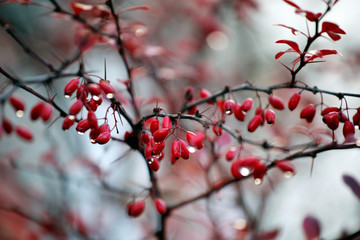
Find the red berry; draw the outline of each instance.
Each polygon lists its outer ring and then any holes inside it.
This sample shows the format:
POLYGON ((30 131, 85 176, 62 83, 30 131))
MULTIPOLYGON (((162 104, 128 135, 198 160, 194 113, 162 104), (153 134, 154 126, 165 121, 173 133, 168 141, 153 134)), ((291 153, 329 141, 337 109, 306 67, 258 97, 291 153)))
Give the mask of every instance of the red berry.
POLYGON ((33 135, 30 129, 24 126, 17 126, 16 128, 16 132, 18 136, 27 141, 32 141, 33 137, 33 135))
MULTIPOLYGON (((193 107, 187 109, 188 113, 188 114, 192 115, 195 114, 198 109, 197 110, 197 106, 193 106, 193 107)), ((194 101, 190 101, 188 104, 190 105, 194 103, 194 101)))
POLYGON ((74 116, 80 112, 83 106, 83 101, 82 101, 79 99, 75 101, 71 106, 69 110, 69 114, 74 116))
POLYGON ((170 117, 166 116, 163 118, 162 125, 162 127, 165 128, 170 128, 172 127, 172 123, 170 117))
POLYGON ((330 113, 324 116, 323 119, 322 119, 325 124, 332 130, 336 130, 338 128, 339 124, 339 114, 337 112, 334 112, 330 113))
POLYGON ((89 91, 91 95, 95 96, 99 96, 102 92, 102 91, 101 87, 97 84, 91 83, 92 84, 88 84, 86 87, 88 91, 89 91))
POLYGON ((72 116, 69 116, 65 117, 65 118, 62 125, 62 129, 65 131, 67 131, 75 122, 75 118, 71 117, 72 116))
POLYGON ((83 133, 90 129, 89 123, 87 119, 84 119, 82 120, 78 123, 76 127, 76 131, 79 133, 83 133))
POLYGON ((354 142, 356 140, 354 134, 355 136, 355 129, 353 123, 351 121, 347 121, 344 123, 343 130, 343 134, 346 142, 354 142))
POLYGON ((238 103, 236 103, 234 107, 234 115, 236 119, 240 121, 244 121, 246 116, 245 110, 244 112, 242 108, 242 107, 243 106, 238 103))
POLYGON ((45 103, 42 108, 40 112, 40 115, 43 121, 45 122, 49 120, 52 116, 53 112, 53 109, 51 105, 47 103, 45 103))
POLYGON ((104 123, 100 126, 100 132, 102 133, 107 132, 111 132, 109 124, 106 122, 104 123))
POLYGON ((184 141, 180 139, 179 141, 180 143, 180 150, 181 158, 185 159, 185 160, 189 158, 190 157, 190 153, 188 149, 188 146, 185 141, 184 141))
POLYGON ((243 177, 241 173, 240 174, 240 169, 242 161, 239 159, 238 159, 232 163, 231 168, 230 170, 233 177, 236 178, 241 178, 243 177))
POLYGON ((101 80, 98 85, 99 85, 101 89, 105 92, 107 98, 113 98, 114 96, 115 90, 113 86, 107 81, 105 80, 101 80))
POLYGON ((151 155, 156 156, 160 155, 163 150, 165 147, 165 142, 157 143, 156 144, 152 138, 152 142, 151 155))
POLYGON ((188 87, 185 92, 185 98, 187 101, 191 101, 193 100, 194 92, 194 88, 192 87, 188 87))
MULTIPOLYGON (((201 89, 200 92, 200 98, 207 98, 211 97, 211 93, 207 90, 205 89, 201 89)), ((213 101, 209 100, 211 101, 207 101, 208 104, 213 104, 213 101)))
POLYGON ((248 131, 250 132, 254 132, 261 124, 263 120, 263 118, 259 115, 255 115, 251 121, 249 122, 248 127, 248 131))
POLYGON ((16 112, 16 114, 18 117, 22 117, 25 109, 25 105, 23 100, 20 97, 13 95, 11 97, 10 95, 9 101, 12 106, 16 112))
POLYGON ((95 144, 96 142, 96 140, 101 133, 100 131, 100 127, 96 127, 98 128, 94 128, 90 130, 89 136, 91 143, 95 144))
POLYGON ((265 114, 265 119, 268 124, 271 125, 275 123, 275 112, 273 110, 269 109, 268 109, 265 114))
POLYGON ((157 158, 151 158, 150 162, 149 160, 148 162, 150 169, 154 171, 158 171, 160 166, 159 159, 157 158))
POLYGON ((84 84, 82 84, 77 90, 76 96, 77 98, 78 99, 84 102, 86 102, 88 94, 88 90, 86 89, 84 84))
POLYGON ((150 141, 150 136, 147 132, 143 131, 141 137, 142 141, 144 144, 148 144, 150 141))
POLYGON ((30 112, 30 116, 31 120, 36 120, 40 117, 41 111, 44 105, 44 103, 42 102, 38 102, 38 103, 34 105, 30 112))
POLYGON ((231 115, 233 113, 235 102, 231 99, 229 99, 225 101, 223 105, 223 109, 226 115, 231 115))
POLYGON ((278 169, 279 169, 283 172, 287 174, 289 174, 293 175, 295 172, 295 168, 294 166, 290 161, 286 160, 279 160, 281 161, 276 161, 275 164, 278 169))
POLYGON ((298 93, 294 93, 296 94, 293 94, 288 103, 288 106, 289 110, 293 111, 298 105, 301 98, 301 95, 298 93))
POLYGON ((264 175, 266 174, 267 170, 267 166, 264 164, 260 162, 257 162, 254 166, 253 176, 255 184, 258 185, 260 185, 262 183, 264 175))
POLYGON ((5 118, 3 118, 2 125, 4 130, 7 134, 11 134, 13 130, 12 124, 11 124, 10 120, 9 120, 5 118))
POLYGON ((98 123, 97 118, 95 114, 95 112, 90 110, 88 113, 87 118, 88 124, 89 122, 89 127, 93 129, 98 127, 98 123))
POLYGON ((284 104, 282 99, 276 96, 269 96, 268 100, 271 106, 276 109, 281 110, 285 109, 284 108, 284 104))
POLYGON ((237 149, 234 147, 232 147, 227 151, 225 156, 226 160, 230 161, 234 159, 237 153, 237 149))
POLYGON ((159 214, 165 214, 167 210, 166 204, 162 199, 158 198, 157 197, 154 201, 154 204, 156 209, 159 214))
POLYGON ((300 118, 305 119, 306 119, 306 121, 310 123, 313 119, 315 115, 316 111, 316 109, 314 105, 312 104, 307 105, 303 110, 302 110, 300 114, 300 118))
POLYGON ((199 132, 196 134, 189 131, 186 134, 187 141, 191 147, 196 147, 197 149, 201 149, 203 147, 204 143, 205 136, 204 132, 199 132))
POLYGON ((159 120, 157 118, 153 118, 150 124, 150 130, 152 134, 159 129, 159 120))
POLYGON ((181 156, 181 150, 180 141, 178 140, 174 140, 176 141, 173 141, 171 148, 171 163, 174 164, 181 156))
POLYGON ((68 82, 64 88, 64 94, 66 98, 69 98, 78 88, 79 83, 79 79, 78 78, 74 78, 68 82))
POLYGON ((101 144, 105 144, 110 141, 111 136, 110 132, 104 132, 100 133, 98 137, 96 139, 96 143, 101 144))
POLYGON ((218 136, 222 135, 222 129, 220 125, 218 124, 219 122, 218 120, 214 120, 214 126, 213 124, 212 129, 215 135, 218 136))
POLYGON ((163 128, 161 129, 160 129, 154 132, 153 137, 155 142, 158 143, 162 142, 168 135, 170 133, 170 129, 168 128, 163 128))
POLYGON ((242 107, 242 111, 245 112, 246 112, 250 111, 253 106, 253 100, 252 98, 248 98, 246 99, 245 99, 241 106, 242 107))
POLYGON ((136 217, 140 216, 143 212, 145 208, 145 202, 143 201, 139 201, 135 202, 131 202, 127 204, 127 208, 128 214, 130 217, 136 217))
POLYGON ((356 112, 353 117, 353 121, 354 125, 359 125, 360 121, 360 113, 358 112, 356 112))
POLYGON ((261 125, 263 125, 265 120, 265 116, 264 111, 262 107, 258 107, 255 112, 255 115, 259 115, 261 117, 262 121, 261 120, 261 125))
POLYGON ((338 112, 340 109, 337 107, 328 107, 324 109, 323 109, 321 113, 322 116, 324 116, 330 113, 334 112, 338 112))

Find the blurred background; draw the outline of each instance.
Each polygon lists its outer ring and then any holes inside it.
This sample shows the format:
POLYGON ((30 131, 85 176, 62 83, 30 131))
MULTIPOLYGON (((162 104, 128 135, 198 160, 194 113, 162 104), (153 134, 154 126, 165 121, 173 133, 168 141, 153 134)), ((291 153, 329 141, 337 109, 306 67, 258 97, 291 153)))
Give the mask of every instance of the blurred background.
MULTIPOLYGON (((213 93, 227 86, 235 86, 246 83, 262 86, 267 86, 291 80, 289 72, 274 58, 275 54, 287 48, 282 44, 275 44, 276 40, 285 39, 296 41, 302 50, 306 43, 306 38, 300 34, 296 36, 288 29, 275 25, 282 24, 296 28, 305 33, 314 33, 313 23, 306 21, 303 15, 295 13, 295 8, 279 0, 268 1, 260 0, 203 0, 185 1, 163 0, 137 1, 114 1, 115 8, 119 10, 141 5, 150 6, 148 11, 139 10, 120 13, 120 25, 124 31, 122 36, 133 72, 134 90, 140 113, 138 117, 131 105, 131 97, 123 85, 129 78, 122 60, 110 40, 87 48, 82 45, 82 27, 67 16, 52 13, 50 1, 37 1, 38 5, 22 5, 8 1, 0 2, 0 19, 9 25, 31 49, 57 68, 67 59, 77 56, 79 49, 84 53, 63 71, 76 74, 81 60, 88 74, 105 77, 104 62, 106 58, 106 76, 118 90, 117 97, 134 119, 150 114, 157 103, 169 113, 177 113, 183 105, 186 87, 193 87, 197 93, 203 87, 213 93)), ((12 87, 4 76, 0 76, 1 118, 8 118, 14 126, 27 125, 34 134, 34 142, 25 142, 14 134, 2 134, 0 141, 0 239, 152 239, 160 220, 148 195, 151 184, 146 164, 141 155, 119 140, 103 146, 91 144, 87 135, 78 135, 73 128, 66 132, 61 129, 62 121, 56 112, 50 122, 29 121, 30 109, 40 100, 23 90, 12 87), (146 211, 138 218, 128 218, 125 204, 134 199, 146 200, 146 211), (6 100, 12 92, 26 101, 25 117, 18 118, 6 100)), ((279 171, 271 170, 262 185, 256 187, 252 180, 246 180, 223 189, 210 197, 176 210, 167 222, 168 239, 257 239, 252 235, 247 235, 247 231, 259 233, 274 230, 280 231, 276 239, 305 239, 302 227, 303 219, 309 214, 317 218, 321 224, 321 239, 336 239, 345 234, 360 230, 360 203, 342 180, 343 174, 348 174, 360 180, 360 153, 358 149, 325 152, 316 156, 311 174, 312 158, 302 158, 294 161, 297 173, 292 179, 285 179, 279 171)), ((359 93, 360 39, 360 2, 355 0, 340 0, 326 16, 324 20, 336 23, 347 33, 336 43, 327 38, 319 38, 310 49, 336 49, 341 55, 328 56, 325 63, 307 65, 298 75, 297 79, 311 86, 334 91, 359 93)), ((209 137, 217 147, 214 155, 209 147, 194 153, 189 161, 172 166, 165 160, 156 174, 163 198, 169 206, 198 195, 209 188, 209 179, 213 183, 229 177, 229 163, 224 160, 224 152, 236 142, 225 135, 219 140, 209 137), (216 167, 205 168, 217 160, 216 167)), ((295 111, 278 112, 276 124, 249 135, 246 124, 230 119, 225 122, 248 138, 281 145, 302 143, 310 139, 292 132, 293 126, 302 126, 310 131, 325 127, 319 117, 310 125, 299 118, 300 107, 295 111)), ((0 30, 0 66, 12 75, 26 82, 46 76, 50 71, 23 51, 2 26, 0 30)), ((63 88, 72 76, 29 85, 37 92, 53 100, 66 111, 74 100, 63 98, 63 88)), ((321 13, 327 8, 323 0, 294 1, 304 9, 321 13)), ((279 153, 249 148, 249 152, 262 157, 279 158, 279 153)), ((255 92, 237 92, 233 96, 239 103, 248 97, 256 98, 255 92)), ((119 124, 119 133, 112 131, 113 137, 124 139, 125 132, 130 130, 125 121, 123 125, 119 124)), ((305 92, 303 106, 310 102, 320 103, 320 96, 305 92)), ((273 93, 287 100, 295 91, 290 90, 279 90, 273 93)), ((339 106, 338 98, 324 95, 323 101, 329 105, 339 106)), ((201 130, 201 126, 183 121, 182 127, 194 131, 201 130)), ((219 117, 214 110, 204 106, 203 111, 212 119, 219 117)), ((347 98, 349 106, 356 108, 360 106, 359 98, 347 98)), ((63 8, 72 13, 71 1, 58 1, 63 8)), ((97 116, 104 116, 109 103, 105 102, 97 112, 97 116)), ((290 54, 279 59, 290 66, 294 55, 290 54)), ((103 4, 104 1, 78 1, 87 4, 103 4)), ((338 142, 343 141, 340 127, 336 132, 338 142)), ((104 30, 112 33, 115 26, 108 24, 104 30)), ((85 16, 94 24, 98 24, 95 18, 85 16)), ((322 136, 324 143, 332 140, 327 136, 322 136)), ((268 97, 261 95, 263 102, 268 97)))

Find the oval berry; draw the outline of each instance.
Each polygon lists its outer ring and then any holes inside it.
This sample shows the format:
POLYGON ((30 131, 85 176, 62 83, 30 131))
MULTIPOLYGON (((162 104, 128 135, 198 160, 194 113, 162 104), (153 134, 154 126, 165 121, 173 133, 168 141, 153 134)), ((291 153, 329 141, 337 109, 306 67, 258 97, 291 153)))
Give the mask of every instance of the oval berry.
POLYGON ((242 108, 242 107, 243 106, 238 103, 236 103, 234 107, 234 115, 236 119, 240 121, 244 121, 246 116, 245 110, 244 112, 242 108))
POLYGON ((264 164, 260 162, 257 162, 254 166, 253 176, 255 184, 258 185, 260 185, 263 181, 264 175, 266 174, 267 170, 267 166, 264 164))
POLYGON ((98 137, 96 139, 96 143, 101 144, 105 144, 110 141, 111 136, 110 132, 104 132, 100 133, 98 137))
POLYGON ((288 107, 290 111, 293 111, 298 105, 300 101, 301 97, 302 96, 298 93, 294 93, 296 94, 293 94, 288 103, 288 107))
POLYGON ((284 108, 284 104, 282 99, 276 96, 269 96, 268 100, 271 106, 276 109, 281 110, 285 109, 284 108))
POLYGON ((99 96, 102 92, 102 90, 100 86, 99 85, 94 83, 91 83, 86 86, 86 87, 88 91, 89 91, 91 95, 95 96, 99 96))
POLYGON ((231 115, 233 113, 234 109, 235 102, 231 99, 229 99, 225 101, 223 105, 223 109, 226 115, 231 115))
POLYGON ((44 105, 44 103, 42 102, 38 102, 38 103, 34 105, 30 112, 30 116, 31 120, 36 120, 40 117, 41 111, 44 105))
POLYGON ((172 127, 172 123, 170 117, 166 116, 163 118, 162 125, 162 127, 165 128, 170 128, 172 127))
POLYGON ((165 214, 167 211, 166 203, 161 199, 160 198, 156 198, 154 201, 154 204, 156 209, 159 214, 165 214))
POLYGON ((108 81, 104 80, 100 80, 99 84, 98 84, 100 87, 105 93, 107 98, 113 98, 114 96, 115 90, 114 88, 108 81))
POLYGON ((51 105, 47 103, 45 103, 40 111, 40 115, 43 121, 46 122, 51 118, 53 113, 53 109, 51 105))
POLYGON ((275 122, 275 112, 273 110, 269 109, 268 109, 265 114, 265 118, 266 122, 270 125, 273 125, 275 122))
POLYGON ((204 143, 205 136, 204 132, 199 132, 196 134, 189 131, 187 131, 186 136, 187 141, 190 146, 192 147, 196 147, 197 149, 201 149, 203 147, 204 143))
POLYGON ((351 121, 347 121, 344 123, 343 130, 343 134, 346 142, 354 142, 356 140, 354 134, 355 136, 355 128, 352 122, 351 121))
POLYGON ((237 153, 237 149, 235 147, 231 147, 226 153, 225 157, 227 161, 230 161, 234 159, 237 153))
POLYGON ((323 117, 323 122, 332 130, 336 130, 338 128, 339 124, 339 114, 337 112, 333 112, 328 114, 323 117))
POLYGON ((324 109, 323 109, 321 113, 322 116, 324 116, 330 113, 334 112, 338 112, 340 109, 337 107, 328 107, 324 109))
POLYGON ((300 114, 300 118, 304 119, 308 122, 311 123, 314 117, 316 112, 316 108, 315 108, 314 104, 310 104, 308 105, 302 110, 300 114))
POLYGON ((69 110, 69 114, 74 116, 80 112, 83 106, 83 101, 79 99, 75 101, 71 106, 69 110))
POLYGON ((174 140, 176 141, 173 141, 171 148, 171 163, 174 164, 181 156, 181 150, 180 141, 178 140, 174 140))
POLYGON ((74 78, 68 82, 64 88, 64 94, 66 98, 70 98, 70 97, 78 88, 79 83, 79 79, 78 78, 74 78))
POLYGON ((22 117, 24 113, 25 108, 25 104, 23 100, 20 97, 13 95, 11 97, 10 95, 9 101, 12 106, 16 112, 16 114, 18 117, 22 117))
POLYGON ((145 202, 143 201, 139 201, 135 202, 131 202, 127 204, 127 211, 129 216, 132 217, 136 217, 140 216, 143 212, 145 208, 145 202))
POLYGON ((65 117, 65 118, 62 125, 62 129, 65 131, 67 131, 75 122, 75 118, 71 117, 72 116, 69 116, 65 117))
POLYGON ((249 122, 248 126, 248 130, 249 132, 253 132, 259 127, 263 120, 263 118, 259 115, 255 115, 251 121, 249 122))
POLYGON ((10 121, 11 120, 6 119, 8 118, 3 118, 2 123, 3 128, 4 130, 7 134, 11 134, 13 130, 13 127, 10 121))
POLYGON ((295 171, 295 167, 290 161, 286 160, 279 160, 281 161, 276 161, 275 164, 276 167, 286 174, 290 175, 294 175, 295 171))
POLYGON ((248 98, 246 99, 245 99, 241 106, 243 111, 246 112, 250 111, 253 106, 253 100, 252 98, 248 98))
POLYGON ((88 113, 87 118, 88 124, 89 122, 89 126, 92 130, 93 129, 98 127, 98 123, 97 118, 95 112, 90 110, 88 113))
POLYGON ((170 133, 170 129, 168 128, 163 128, 161 129, 160 129, 154 132, 153 137, 155 142, 158 143, 162 142, 168 135, 170 133))
POLYGON ((153 135, 154 133, 155 132, 159 129, 159 120, 157 118, 153 118, 150 124, 150 130, 153 135))
POLYGON ((353 117, 353 121, 354 125, 359 125, 360 121, 360 113, 358 112, 356 112, 353 117))
POLYGON ((90 129, 89 123, 87 119, 84 119, 82 120, 78 123, 76 127, 76 131, 79 133, 83 133, 90 129))
POLYGON ((16 132, 19 137, 27 141, 32 141, 33 137, 33 135, 30 129, 24 126, 17 126, 16 128, 16 132))

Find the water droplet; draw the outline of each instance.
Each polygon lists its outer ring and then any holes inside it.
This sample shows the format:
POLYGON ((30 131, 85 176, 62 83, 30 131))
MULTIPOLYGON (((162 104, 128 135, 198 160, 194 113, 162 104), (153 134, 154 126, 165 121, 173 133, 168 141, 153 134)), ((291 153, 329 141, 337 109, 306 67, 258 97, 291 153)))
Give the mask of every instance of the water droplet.
POLYGON ((149 159, 147 160, 148 164, 152 164, 154 162, 154 158, 149 159))
POLYGON ((65 94, 64 97, 66 98, 70 98, 70 95, 65 94))
POLYGON ((189 152, 192 153, 196 152, 196 148, 195 148, 191 146, 189 147, 188 148, 189 152))
POLYGON ((294 30, 293 33, 294 35, 298 35, 300 32, 296 30, 294 30))
POLYGON ((20 118, 23 117, 24 113, 25 112, 21 110, 17 110, 19 111, 16 111, 16 116, 20 118))
POLYGON ((95 143, 96 141, 96 139, 90 139, 91 144, 92 143, 95 143))
POLYGON ((247 226, 247 221, 244 219, 241 218, 236 220, 235 221, 233 225, 234 228, 238 230, 244 230, 247 226))
POLYGON ((84 135, 84 132, 77 131, 78 134, 80 135, 84 135))
POLYGON ((214 31, 210 33, 206 38, 207 45, 212 49, 218 51, 224 50, 228 47, 229 43, 229 39, 227 35, 224 33, 220 31, 214 31))
POLYGON ((100 99, 99 96, 94 95, 93 97, 92 95, 93 100, 98 101, 100 99))
POLYGON ((74 120, 75 119, 75 115, 69 115, 69 117, 68 117, 70 120, 74 120))
POLYGON ((225 113, 227 115, 229 115, 233 112, 230 110, 226 110, 225 113))
POLYGON ((114 97, 114 94, 113 93, 109 93, 105 95, 107 96, 106 97, 110 99, 114 97))
POLYGON ((239 171, 242 176, 247 176, 251 173, 250 172, 249 168, 245 167, 240 167, 239 171))
POLYGON ((284 177, 290 179, 288 178, 292 178, 294 175, 294 173, 290 171, 286 171, 284 174, 284 177))
POLYGON ((254 181, 255 185, 259 185, 262 184, 263 180, 259 178, 258 178, 254 179, 254 181))

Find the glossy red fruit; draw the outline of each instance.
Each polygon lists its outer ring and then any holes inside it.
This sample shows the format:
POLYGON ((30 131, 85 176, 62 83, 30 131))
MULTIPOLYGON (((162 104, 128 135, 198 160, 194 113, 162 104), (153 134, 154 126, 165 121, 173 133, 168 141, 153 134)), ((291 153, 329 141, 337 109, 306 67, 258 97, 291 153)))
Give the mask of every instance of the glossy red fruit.
POLYGON ((265 175, 267 171, 267 167, 264 163, 260 162, 258 162, 254 165, 253 170, 253 175, 254 181, 256 185, 260 185, 262 182, 265 175))
POLYGON ((86 102, 88 94, 89 93, 84 84, 82 84, 77 90, 76 96, 78 100, 79 99, 84 102, 86 102))
POLYGON ((255 115, 251 121, 249 122, 248 127, 248 131, 250 132, 254 132, 261 124, 263 120, 263 118, 259 115, 255 115))
POLYGON ((162 199, 158 198, 157 197, 154 201, 154 203, 156 210, 159 214, 165 214, 167 212, 167 208, 166 204, 162 199))
MULTIPOLYGON (((200 92, 200 98, 207 98, 211 97, 211 93, 207 90, 205 89, 201 89, 200 92)), ((208 104, 213 104, 213 101, 207 101, 208 104)))
POLYGON ((88 124, 89 122, 89 126, 92 130, 93 129, 98 127, 98 123, 96 115, 94 111, 90 110, 89 112, 88 110, 87 118, 88 124))
POLYGON ((269 109, 268 109, 265 114, 265 118, 266 122, 270 125, 273 125, 275 122, 275 112, 273 110, 269 109))
POLYGON ((161 142, 167 137, 170 132, 170 129, 168 128, 164 128, 160 129, 154 132, 153 137, 153 138, 156 143, 160 143, 161 142))
POLYGON ((150 161, 148 161, 149 166, 151 170, 156 172, 157 171, 158 171, 160 167, 160 163, 158 158, 153 157, 150 161))
POLYGON ((170 128, 172 127, 172 123, 170 117, 166 116, 163 118, 162 124, 162 128, 170 128))
POLYGON ((212 129, 215 135, 218 136, 222 135, 222 129, 220 125, 218 124, 219 122, 218 120, 214 120, 214 126, 213 124, 212 129))
POLYGON ((99 84, 98 84, 100 87, 105 93, 107 98, 113 98, 114 96, 115 90, 114 88, 108 81, 104 80, 100 80, 99 84))
POLYGON ((51 119, 53 112, 53 108, 50 104, 46 103, 45 103, 42 108, 40 112, 40 116, 44 122, 46 122, 50 119, 51 119))
POLYGON ((79 99, 75 101, 71 106, 69 110, 69 114, 74 116, 80 112, 83 106, 83 101, 79 99))
POLYGON ((35 121, 36 120, 40 117, 41 111, 44 105, 44 103, 42 102, 38 102, 38 103, 34 105, 30 112, 30 119, 35 121))
POLYGON ((199 132, 195 134, 189 131, 188 131, 186 135, 187 140, 190 146, 194 147, 198 149, 202 149, 204 145, 205 135, 205 133, 203 132, 199 132))
POLYGON ((18 96, 14 95, 12 95, 11 97, 10 95, 9 101, 12 106, 16 112, 16 114, 18 117, 22 117, 25 109, 25 104, 23 100, 18 96))
POLYGON ((16 132, 19 137, 27 141, 31 141, 33 140, 33 136, 32 131, 28 128, 24 126, 19 125, 19 126, 16 127, 16 132))
MULTIPOLYGON (((192 115, 195 114, 198 109, 197 106, 193 106, 193 107, 187 109, 188 114, 192 115)), ((190 105, 194 103, 194 101, 189 101, 188 105, 189 104, 190 105)))
POLYGON ((360 113, 358 112, 356 112, 353 117, 353 121, 354 125, 359 125, 360 121, 360 113))
POLYGON ((264 111, 262 107, 258 107, 255 112, 255 115, 259 115, 261 117, 262 121, 261 120, 261 125, 263 125, 265 121, 265 116, 264 111))
POLYGON ((234 107, 234 115, 236 119, 240 121, 244 121, 246 116, 245 110, 244 112, 242 108, 242 107, 243 106, 238 103, 236 103, 234 107))
POLYGON ((186 142, 180 139, 179 141, 180 143, 180 152, 181 158, 183 158, 185 160, 189 159, 190 155, 190 153, 188 149, 188 146, 186 142))
POLYGON ((106 132, 110 132, 111 130, 109 124, 107 122, 103 123, 100 127, 100 132, 102 133, 106 132))
POLYGON ((324 119, 322 119, 325 124, 332 130, 336 130, 338 128, 339 124, 339 116, 338 112, 332 112, 327 114, 322 118, 324 119))
POLYGON ((293 111, 298 105, 300 101, 301 97, 302 96, 298 93, 296 93, 292 95, 288 103, 288 107, 290 111, 293 111))
POLYGON ((96 96, 97 96, 101 95, 102 91, 101 87, 97 84, 91 83, 87 85, 86 86, 87 90, 89 91, 91 95, 96 96))
POLYGON ((96 140, 101 133, 100 128, 101 127, 99 127, 91 129, 89 134, 90 142, 94 144, 96 143, 96 140))
POLYGON ((79 133, 83 133, 90 129, 89 123, 87 119, 84 119, 82 120, 78 123, 76 127, 76 131, 79 133))
POLYGON ((232 99, 229 99, 225 101, 223 105, 223 109, 226 115, 231 115, 233 113, 234 109, 235 103, 232 99))
POLYGON ((295 172, 295 167, 290 161, 286 160, 275 161, 275 166, 283 172, 286 173, 290 174, 294 174, 295 172))
POLYGON ((345 140, 345 142, 354 142, 356 140, 355 135, 355 128, 352 122, 350 121, 346 121, 344 124, 343 129, 343 133, 345 140))
POLYGON ((281 110, 285 109, 284 108, 284 104, 282 99, 276 96, 269 96, 268 100, 271 106, 276 109, 281 110))
POLYGON ((79 83, 79 79, 78 78, 74 78, 68 82, 64 88, 64 94, 66 98, 69 98, 78 88, 79 83))
POLYGON ((3 118, 2 123, 3 128, 4 130, 7 134, 11 134, 13 130, 13 128, 12 124, 9 119, 5 118, 3 118))
POLYGON ((180 141, 178 140, 174 140, 176 141, 173 141, 171 148, 171 163, 174 164, 181 156, 181 148, 180 141))
POLYGON ((231 173, 234 178, 241 178, 243 177, 240 172, 241 163, 242 163, 241 159, 236 159, 238 160, 235 160, 232 164, 230 169, 231 173))
POLYGON ((145 202, 143 201, 139 201, 135 202, 129 202, 127 205, 127 211, 129 216, 132 217, 136 217, 140 216, 143 212, 145 208, 145 202))
POLYGON ((316 108, 315 108, 314 104, 310 104, 308 105, 302 110, 300 114, 300 118, 304 119, 308 122, 311 123, 314 118, 316 112, 316 108))
POLYGON ((326 107, 326 108, 322 110, 321 115, 324 116, 330 113, 334 112, 338 112, 340 109, 337 107, 326 107))
POLYGON ((159 129, 159 120, 157 118, 153 118, 150 124, 150 130, 153 135, 154 133, 155 132, 159 129))
POLYGON ((65 131, 67 131, 75 122, 75 118, 70 116, 66 116, 68 117, 65 117, 62 125, 62 129, 65 131))
POLYGON ((153 156, 157 156, 161 154, 161 153, 165 147, 165 142, 157 143, 156 144, 152 138, 153 143, 151 143, 151 153, 153 156))
POLYGON ((248 98, 246 99, 245 99, 241 106, 241 107, 243 111, 243 112, 247 112, 250 111, 253 106, 253 100, 252 98, 248 98))
POLYGON ((235 147, 231 147, 226 153, 225 157, 227 161, 231 161, 232 160, 236 157, 237 153, 237 149, 235 147))
POLYGON ((147 132, 143 131, 141 135, 141 139, 144 144, 148 144, 150 141, 150 136, 147 132))
POLYGON ((101 144, 106 144, 108 141, 109 143, 109 141, 111 137, 111 133, 109 132, 103 132, 101 133, 100 133, 98 137, 96 139, 96 143, 100 144, 103 145, 101 144))

